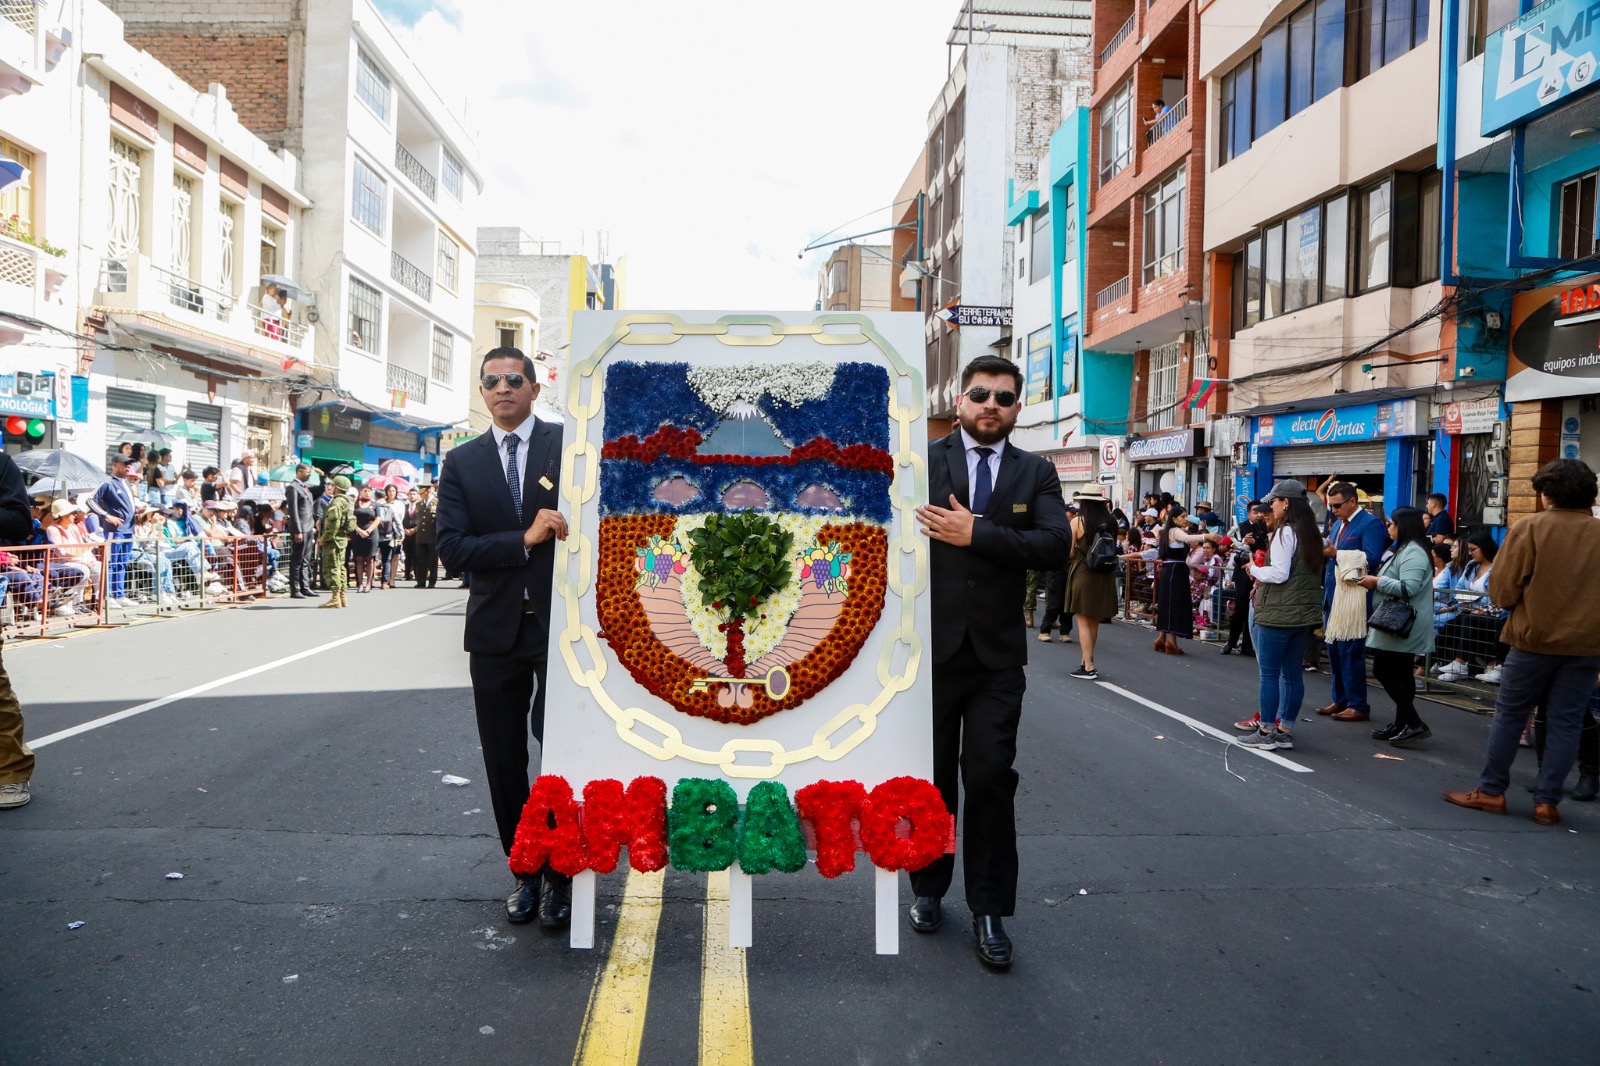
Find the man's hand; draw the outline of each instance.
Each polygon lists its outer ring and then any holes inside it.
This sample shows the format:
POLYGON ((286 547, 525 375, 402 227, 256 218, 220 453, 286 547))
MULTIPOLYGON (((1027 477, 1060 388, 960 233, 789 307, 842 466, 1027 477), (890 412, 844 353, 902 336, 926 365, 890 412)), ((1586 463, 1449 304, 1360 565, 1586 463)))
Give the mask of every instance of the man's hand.
POLYGON ((123 520, 114 516, 108 515, 103 516, 103 520, 114 529, 123 525, 123 520))
POLYGON ((1333 545, 1328 545, 1323 548, 1322 553, 1325 558, 1330 559, 1337 559, 1337 550, 1333 545))
POLYGON ((296 543, 301 543, 304 539, 304 533, 297 532, 292 534, 293 540, 296 543))
POLYGON ((531 548, 552 538, 564 541, 568 534, 568 526, 565 518, 559 511, 551 509, 540 509, 536 514, 534 521, 525 532, 523 539, 525 548, 531 548))
POLYGON ((975 518, 973 513, 961 504, 955 495, 951 494, 949 498, 950 508, 946 509, 932 504, 925 505, 916 511, 920 532, 929 537, 959 547, 970 546, 975 518))

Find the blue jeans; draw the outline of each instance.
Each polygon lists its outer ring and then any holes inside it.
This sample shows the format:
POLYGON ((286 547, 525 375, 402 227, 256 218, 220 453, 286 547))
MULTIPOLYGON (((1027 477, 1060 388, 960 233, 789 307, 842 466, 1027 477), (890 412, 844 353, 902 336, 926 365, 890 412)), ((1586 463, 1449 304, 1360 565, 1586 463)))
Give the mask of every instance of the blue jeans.
POLYGON ((1366 650, 1366 640, 1343 640, 1327 642, 1332 678, 1332 701, 1340 710, 1349 709, 1364 714, 1370 713, 1367 695, 1367 684, 1365 654, 1366 650))
POLYGON ((1260 680, 1259 701, 1262 728, 1275 724, 1286 730, 1291 730, 1300 710, 1305 690, 1302 662, 1306 644, 1313 626, 1281 627, 1257 624, 1253 629, 1260 680))
POLYGON ((1488 795, 1503 795, 1509 786, 1511 766, 1516 757, 1522 732, 1536 707, 1543 702, 1546 707, 1546 745, 1534 791, 1536 804, 1559 804, 1563 793, 1563 784, 1577 756, 1583 716, 1594 690, 1600 658, 1543 654, 1512 648, 1504 661, 1494 716, 1487 745, 1486 763, 1480 779, 1480 789, 1488 795))
POLYGON ((123 527, 112 531, 108 548, 108 590, 107 594, 110 599, 121 599, 125 597, 126 572, 132 552, 132 530, 126 521, 123 527))

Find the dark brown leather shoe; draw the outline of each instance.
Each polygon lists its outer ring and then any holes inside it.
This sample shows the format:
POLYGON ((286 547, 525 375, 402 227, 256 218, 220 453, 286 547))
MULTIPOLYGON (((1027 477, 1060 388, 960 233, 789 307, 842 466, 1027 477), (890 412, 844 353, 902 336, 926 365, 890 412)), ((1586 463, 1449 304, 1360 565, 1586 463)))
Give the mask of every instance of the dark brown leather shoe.
POLYGON ((1346 722, 1365 722, 1370 720, 1370 714, 1349 709, 1346 709, 1330 715, 1332 720, 1346 722))
POLYGON ((1477 789, 1465 792, 1459 791, 1445 791, 1443 798, 1454 805, 1481 810, 1492 813, 1505 814, 1507 810, 1505 795, 1488 795, 1477 789))
POLYGON ((1533 819, 1536 823, 1547 826, 1559 824, 1561 820, 1558 806, 1554 804, 1536 804, 1533 813, 1533 819))
POLYGON ((942 909, 940 897, 917 897, 908 912, 910 925, 917 932, 926 934, 936 932, 942 924, 942 909))
POLYGON ((1337 703, 1330 703, 1329 705, 1323 706, 1316 709, 1316 714, 1320 716, 1331 716, 1345 709, 1337 703))

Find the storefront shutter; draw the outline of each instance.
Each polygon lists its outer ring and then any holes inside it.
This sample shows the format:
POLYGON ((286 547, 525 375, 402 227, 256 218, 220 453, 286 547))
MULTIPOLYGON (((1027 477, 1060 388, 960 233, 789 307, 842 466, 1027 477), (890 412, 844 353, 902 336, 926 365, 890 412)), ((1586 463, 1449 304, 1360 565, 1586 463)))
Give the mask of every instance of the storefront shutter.
POLYGON ((114 388, 107 388, 107 429, 106 468, 109 472, 111 457, 117 453, 121 444, 127 442, 148 444, 152 440, 148 432, 154 429, 157 401, 155 395, 114 388))
POLYGON ((1273 454, 1272 468, 1274 476, 1318 476, 1383 474, 1385 470, 1386 444, 1382 441, 1276 448, 1273 454))
POLYGON ((223 408, 216 405, 194 402, 189 402, 186 411, 186 419, 211 431, 215 439, 210 441, 190 440, 185 442, 186 465, 199 473, 207 466, 216 466, 223 470, 224 464, 220 460, 223 408))

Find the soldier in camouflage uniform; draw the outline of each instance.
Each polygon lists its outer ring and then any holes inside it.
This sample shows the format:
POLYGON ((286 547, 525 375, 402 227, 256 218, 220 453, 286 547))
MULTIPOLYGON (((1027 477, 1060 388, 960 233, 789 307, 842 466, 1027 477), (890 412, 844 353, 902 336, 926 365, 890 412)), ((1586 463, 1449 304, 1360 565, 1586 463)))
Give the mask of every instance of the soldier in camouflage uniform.
POLYGON ((1024 608, 1026 626, 1029 630, 1033 629, 1035 622, 1035 610, 1038 596, 1042 586, 1042 572, 1034 570, 1028 570, 1026 577, 1024 608))
POLYGON ((323 517, 319 541, 321 552, 321 565, 324 584, 331 592, 330 601, 320 606, 327 608, 347 606, 345 558, 350 533, 355 527, 354 508, 348 493, 352 483, 348 477, 341 475, 333 479, 335 494, 323 517))

